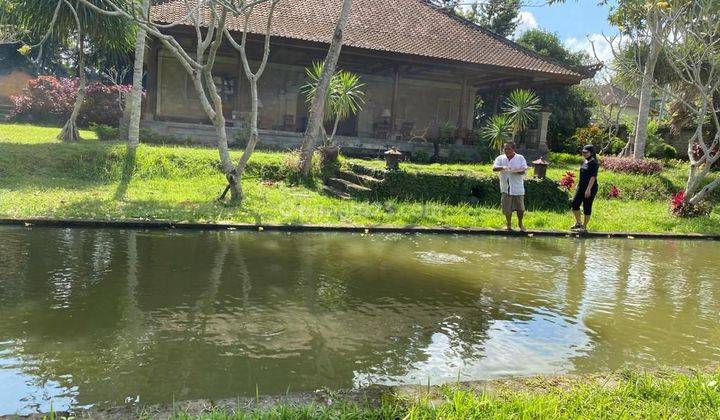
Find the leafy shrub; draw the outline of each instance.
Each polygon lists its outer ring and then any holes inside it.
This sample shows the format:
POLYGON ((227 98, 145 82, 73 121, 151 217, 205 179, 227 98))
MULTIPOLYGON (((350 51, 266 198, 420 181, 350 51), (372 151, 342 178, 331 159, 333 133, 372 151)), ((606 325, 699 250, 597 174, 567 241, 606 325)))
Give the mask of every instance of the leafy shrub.
POLYGON ((618 188, 614 185, 611 185, 611 187, 608 193, 608 198, 611 199, 615 199, 620 198, 620 192, 618 188))
POLYGON ((191 138, 187 138, 183 139, 176 136, 170 135, 161 134, 155 131, 148 129, 140 129, 140 141, 143 143, 149 144, 168 145, 166 144, 175 145, 180 145, 191 146, 195 144, 191 138))
POLYGON ((427 163, 431 161, 431 157, 430 156, 425 150, 421 149, 419 149, 413 153, 411 159, 413 162, 420 163, 427 163))
MULTIPOLYGON (((15 121, 56 124, 62 124, 68 119, 72 111, 77 94, 78 84, 78 79, 60 78, 49 76, 41 76, 28 82, 28 85, 21 94, 11 98, 14 104, 14 108, 10 115, 10 119, 15 121)), ((121 97, 130 91, 131 86, 107 86, 100 83, 89 83, 86 88, 86 95, 78 117, 78 123, 82 126, 87 126, 92 122, 116 127, 123 113, 120 104, 121 97)))
MULTIPOLYGON (((467 174, 456 174, 421 172, 393 171, 378 170, 358 165, 350 165, 354 170, 370 174, 385 181, 374 190, 372 199, 381 201, 392 199, 411 201, 436 201, 451 204, 458 204, 471 202, 483 205, 500 205, 500 187, 496 176, 475 176, 467 174)), ((529 210, 544 210, 563 211, 567 209, 570 196, 554 181, 547 179, 537 179, 531 178, 526 180, 525 186, 526 192, 526 204, 529 210)))
POLYGON ((583 163, 585 159, 580 155, 576 154, 562 153, 557 152, 552 152, 548 154, 548 159, 552 164, 559 165, 579 165, 583 163))
POLYGON ((596 150, 606 152, 610 154, 617 154, 622 150, 626 143, 626 141, 617 137, 613 137, 608 147, 608 139, 606 130, 601 126, 594 124, 587 125, 589 126, 577 128, 571 139, 568 140, 567 147, 571 149, 569 152, 576 152, 578 148, 580 148, 588 144, 591 144, 595 146, 596 150))
POLYGON ((100 141, 106 141, 117 140, 119 135, 119 129, 108 125, 102 124, 90 123, 90 129, 95 132, 97 136, 100 141))
POLYGON ((665 160, 675 159, 677 155, 677 149, 671 145, 667 144, 663 144, 663 145, 657 148, 655 152, 654 157, 661 159, 667 159, 665 160))
POLYGON ((685 190, 680 190, 677 194, 673 195, 669 205, 671 213, 678 217, 697 217, 707 215, 711 212, 711 207, 709 204, 704 202, 693 205, 684 201, 685 197, 685 190))
POLYGON ((493 162, 496 154, 497 150, 492 148, 490 141, 478 135, 475 143, 477 152, 477 159, 479 163, 489 163, 493 162))
POLYGON ((640 159, 613 157, 603 157, 601 160, 601 166, 606 169, 611 171, 625 173, 651 175, 659 174, 663 169, 662 162, 654 159, 640 159))

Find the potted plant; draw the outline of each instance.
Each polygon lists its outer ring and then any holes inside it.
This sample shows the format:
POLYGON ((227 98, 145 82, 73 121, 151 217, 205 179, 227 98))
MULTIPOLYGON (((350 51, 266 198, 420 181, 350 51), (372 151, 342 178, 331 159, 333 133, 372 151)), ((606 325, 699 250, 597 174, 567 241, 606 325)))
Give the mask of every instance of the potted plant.
MULTIPOLYGON (((342 70, 335 73, 331 79, 325 103, 325 122, 333 122, 332 130, 329 136, 324 126, 321 127, 322 144, 318 149, 323 163, 329 163, 337 160, 339 153, 339 149, 333 141, 338 129, 339 122, 360 111, 364 103, 364 85, 357 74, 342 70)), ((306 69, 306 73, 309 80, 300 90, 305 94, 309 106, 314 96, 323 70, 324 64, 320 62, 314 62, 312 66, 306 69)))

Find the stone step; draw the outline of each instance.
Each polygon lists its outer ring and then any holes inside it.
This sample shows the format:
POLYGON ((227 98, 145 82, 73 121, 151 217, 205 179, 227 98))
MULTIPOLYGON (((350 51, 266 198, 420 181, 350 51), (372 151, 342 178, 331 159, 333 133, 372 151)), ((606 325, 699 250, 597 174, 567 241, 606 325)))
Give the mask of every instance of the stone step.
POLYGON ((358 174, 354 172, 348 171, 339 171, 336 177, 346 180, 355 184, 364 186, 370 188, 372 188, 383 182, 381 180, 373 177, 369 175, 358 174))
POLYGON ((323 185, 322 189, 325 194, 332 196, 339 199, 348 200, 352 200, 353 198, 352 196, 345 192, 338 190, 335 188, 331 186, 327 185, 323 185))
POLYGON ((354 183, 340 178, 330 178, 327 183, 330 186, 338 190, 346 192, 355 197, 363 197, 367 195, 372 191, 370 188, 360 185, 354 183))
POLYGON ((355 173, 358 174, 373 177, 374 173, 373 169, 360 165, 353 163, 349 165, 351 170, 355 173))

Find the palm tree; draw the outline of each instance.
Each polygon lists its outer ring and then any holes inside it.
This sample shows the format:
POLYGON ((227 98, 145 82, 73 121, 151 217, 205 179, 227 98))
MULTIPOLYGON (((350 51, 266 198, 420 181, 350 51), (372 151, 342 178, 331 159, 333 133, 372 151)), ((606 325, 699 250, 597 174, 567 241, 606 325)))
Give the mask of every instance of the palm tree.
MULTIPOLYGON (((86 79, 85 58, 88 46, 96 51, 100 51, 117 60, 131 49, 134 42, 132 26, 122 18, 99 15, 83 4, 75 0, 7 0, 12 13, 7 14, 5 22, 23 30, 32 42, 37 42, 33 48, 38 48, 38 59, 42 54, 42 47, 46 42, 61 43, 72 43, 77 46, 76 73, 79 80, 77 96, 72 112, 58 138, 64 141, 74 141, 80 139, 77 123, 77 118, 85 96, 86 79)), ((104 3, 99 0, 93 0, 100 8, 104 3)), ((25 54, 30 52, 30 47, 24 45, 25 54)))
MULTIPOLYGON (((325 109, 324 116, 325 122, 334 121, 331 133, 329 137, 323 128, 326 146, 332 144, 340 121, 346 119, 351 115, 356 114, 363 108, 365 95, 363 91, 364 85, 357 74, 342 70, 335 73, 331 79, 325 102, 325 109)), ((306 94, 307 102, 311 104, 317 90, 318 83, 322 74, 323 68, 323 63, 316 62, 306 70, 307 76, 309 80, 302 88, 302 92, 306 94)))
POLYGON ((519 134, 524 133, 535 120, 540 109, 540 101, 537 95, 533 91, 521 89, 515 89, 508 97, 505 101, 503 109, 504 113, 509 117, 509 121, 512 128, 512 133, 513 137, 519 134))
POLYGON ((487 140, 492 148, 499 149, 501 148, 503 144, 511 139, 513 135, 511 120, 508 114, 499 114, 491 117, 481 131, 482 137, 487 140))

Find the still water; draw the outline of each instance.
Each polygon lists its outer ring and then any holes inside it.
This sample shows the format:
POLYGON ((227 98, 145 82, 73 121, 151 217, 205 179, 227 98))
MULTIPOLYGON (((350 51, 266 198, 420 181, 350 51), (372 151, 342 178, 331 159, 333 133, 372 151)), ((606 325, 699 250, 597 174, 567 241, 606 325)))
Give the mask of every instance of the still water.
POLYGON ((627 366, 696 365, 720 361, 720 277, 717 272, 720 243, 705 242, 479 237, 430 235, 387 235, 227 232, 188 232, 0 227, 0 414, 19 413, 88 406, 121 404, 127 401, 152 403, 201 398, 228 398, 264 394, 381 384, 434 383, 515 375, 599 371, 627 366))

